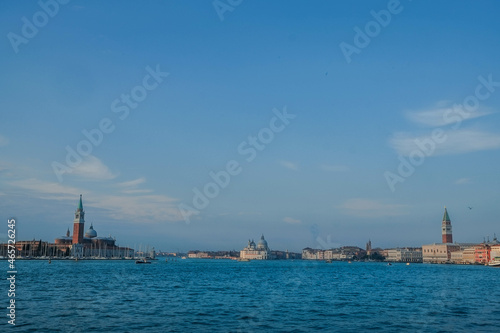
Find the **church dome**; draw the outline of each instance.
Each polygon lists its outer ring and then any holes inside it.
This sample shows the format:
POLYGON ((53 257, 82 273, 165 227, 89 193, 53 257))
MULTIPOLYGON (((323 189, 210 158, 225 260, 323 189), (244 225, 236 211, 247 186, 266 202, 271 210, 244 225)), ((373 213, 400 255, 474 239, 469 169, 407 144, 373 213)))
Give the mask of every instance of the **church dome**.
POLYGON ((267 241, 265 240, 263 235, 262 234, 260 241, 258 243, 257 248, 262 249, 267 249, 268 247, 267 241))
POLYGON ((97 237, 97 232, 93 229, 93 225, 91 223, 91 225, 87 231, 86 230, 85 237, 88 238, 92 238, 97 237))

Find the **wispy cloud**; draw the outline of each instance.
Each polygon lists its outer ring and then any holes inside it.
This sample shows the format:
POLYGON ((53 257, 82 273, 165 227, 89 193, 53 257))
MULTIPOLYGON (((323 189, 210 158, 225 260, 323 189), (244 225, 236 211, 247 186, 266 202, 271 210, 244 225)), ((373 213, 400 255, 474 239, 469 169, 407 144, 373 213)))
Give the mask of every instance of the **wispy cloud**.
POLYGON ((0 172, 4 171, 9 170, 9 169, 11 166, 9 164, 4 161, 0 161, 0 172))
POLYGON ((219 213, 218 216, 259 216, 263 214, 260 212, 247 212, 241 211, 236 213, 231 212, 227 212, 219 213))
POLYGON ((457 179, 454 183, 458 185, 467 184, 473 183, 472 182, 470 178, 459 178, 461 179, 457 179))
POLYGON ((148 193, 154 192, 152 190, 148 189, 131 189, 129 190, 123 190, 122 193, 129 194, 148 193))
POLYGON ((282 166, 291 170, 298 171, 299 169, 298 164, 295 163, 290 161, 280 160, 282 161, 279 161, 282 166))
POLYGON ((123 182, 118 183, 117 185, 121 187, 134 187, 145 182, 147 180, 143 177, 139 178, 134 180, 123 182))
POLYGON ((128 194, 134 194, 149 193, 153 192, 152 190, 148 189, 138 189, 137 186, 146 182, 146 180, 144 177, 142 177, 129 181, 122 182, 115 184, 121 189, 121 193, 128 194))
POLYGON ((292 218, 290 217, 286 217, 282 220, 285 222, 291 224, 300 224, 301 222, 301 220, 292 218))
POLYGON ((0 147, 3 146, 7 146, 9 143, 9 139, 7 137, 0 135, 0 147))
POLYGON ((459 121, 481 117, 494 113, 488 108, 483 106, 479 106, 478 109, 473 112, 468 112, 460 107, 462 106, 455 106, 451 103, 447 101, 440 101, 434 106, 426 109, 414 111, 408 111, 406 114, 407 118, 413 122, 431 127, 437 127, 444 126, 455 123, 459 121))
POLYGON ((89 196, 87 200, 87 206, 99 208, 107 211, 108 215, 114 219, 132 221, 135 223, 146 223, 168 221, 168 222, 179 221, 183 219, 176 205, 177 199, 172 198, 162 195, 138 195, 134 196, 114 195, 100 195, 95 197, 89 196))
POLYGON ((102 209, 109 217, 116 219, 137 223, 164 222, 170 222, 181 221, 183 218, 176 205, 177 199, 163 195, 143 194, 152 190, 139 190, 140 192, 125 194, 119 192, 98 193, 79 189, 56 182, 49 182, 40 180, 33 178, 19 180, 8 182, 9 185, 26 190, 26 193, 34 197, 44 199, 67 201, 74 201, 80 194, 84 194, 86 206, 98 208, 102 209))
POLYGON ((101 160, 94 156, 87 156, 78 166, 73 169, 72 173, 83 178, 91 180, 103 180, 112 179, 117 176, 111 172, 108 167, 101 162, 101 160))
POLYGON ((77 196, 82 193, 82 192, 75 188, 65 185, 61 185, 60 183, 43 181, 33 178, 28 178, 30 179, 18 180, 9 182, 8 184, 15 187, 27 190, 34 193, 39 194, 39 197, 44 199, 51 198, 55 198, 50 195, 58 195, 66 197, 77 196))
POLYGON ((370 218, 382 217, 399 216, 408 214, 406 211, 407 205, 390 204, 375 200, 359 198, 354 198, 346 201, 339 206, 343 213, 350 216, 370 218))
POLYGON ((344 165, 337 165, 321 164, 320 167, 322 170, 330 172, 344 172, 349 171, 349 167, 348 167, 344 165))
MULTIPOLYGON (((478 151, 497 149, 500 149, 500 134, 493 133, 477 130, 464 130, 447 131, 444 141, 440 143, 435 143, 432 155, 447 155, 460 154, 478 151)), ((404 156, 408 156, 413 152, 421 149, 416 142, 427 142, 431 139, 431 135, 423 136, 415 136, 408 133, 396 133, 390 141, 390 145, 400 154, 404 156)))

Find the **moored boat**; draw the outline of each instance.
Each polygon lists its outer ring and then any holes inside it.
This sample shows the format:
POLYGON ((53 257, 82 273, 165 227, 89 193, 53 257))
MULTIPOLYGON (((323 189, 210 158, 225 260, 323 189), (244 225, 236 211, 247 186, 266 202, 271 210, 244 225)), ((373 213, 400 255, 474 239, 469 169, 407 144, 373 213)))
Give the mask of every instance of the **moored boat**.
POLYGON ((144 257, 144 259, 135 260, 137 261, 134 263, 139 264, 151 264, 151 262, 147 261, 144 257))
POLYGON ((496 267, 500 267, 500 257, 496 257, 488 263, 489 266, 496 267))

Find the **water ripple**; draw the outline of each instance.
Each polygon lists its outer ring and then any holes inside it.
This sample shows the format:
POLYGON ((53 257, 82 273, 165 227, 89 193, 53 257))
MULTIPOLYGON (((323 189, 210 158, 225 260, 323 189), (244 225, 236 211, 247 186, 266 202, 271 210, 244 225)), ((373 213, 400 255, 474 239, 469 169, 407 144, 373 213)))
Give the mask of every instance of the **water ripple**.
MULTIPOLYGON (((499 278, 500 270, 482 266, 424 265, 387 265, 375 263, 325 263, 301 261, 280 261, 239 263, 233 261, 184 260, 174 263, 156 262, 151 265, 136 265, 131 261, 83 261, 75 262, 55 261, 50 265, 42 261, 19 261, 16 297, 17 332, 137 332, 309 332, 313 331, 336 332, 497 332, 499 312, 498 305, 500 290, 481 287, 476 281, 481 281, 490 286, 499 278)), ((8 290, 5 280, 0 283, 2 290, 8 290)), ((2 332, 7 325, 5 320, 0 325, 2 332)))

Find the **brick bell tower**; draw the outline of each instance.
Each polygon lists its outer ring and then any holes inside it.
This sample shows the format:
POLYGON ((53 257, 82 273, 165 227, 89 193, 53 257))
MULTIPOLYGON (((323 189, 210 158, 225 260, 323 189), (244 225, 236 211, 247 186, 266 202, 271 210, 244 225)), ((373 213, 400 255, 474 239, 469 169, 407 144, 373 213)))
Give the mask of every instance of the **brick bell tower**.
POLYGON ((84 229, 84 222, 85 224, 84 217, 85 213, 83 209, 82 199, 82 195, 80 195, 80 199, 78 208, 75 212, 74 226, 73 231, 72 243, 75 244, 79 244, 83 243, 84 229))
POLYGON ((442 243, 453 243, 452 230, 451 222, 447 211, 446 206, 445 209, 442 224, 442 243))

